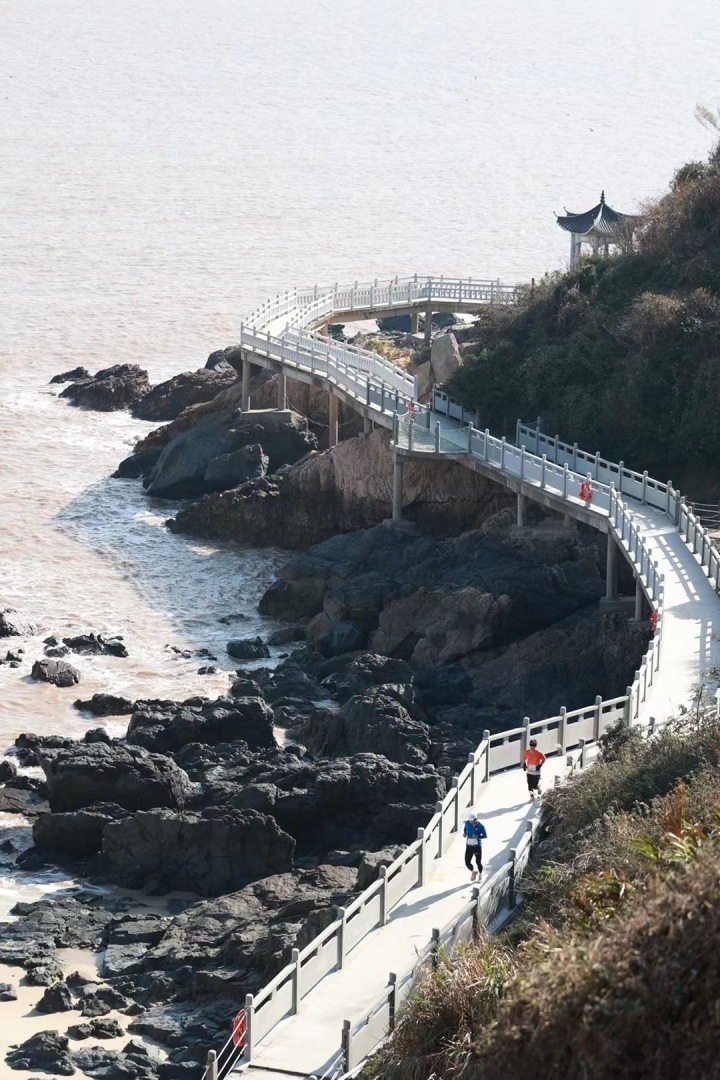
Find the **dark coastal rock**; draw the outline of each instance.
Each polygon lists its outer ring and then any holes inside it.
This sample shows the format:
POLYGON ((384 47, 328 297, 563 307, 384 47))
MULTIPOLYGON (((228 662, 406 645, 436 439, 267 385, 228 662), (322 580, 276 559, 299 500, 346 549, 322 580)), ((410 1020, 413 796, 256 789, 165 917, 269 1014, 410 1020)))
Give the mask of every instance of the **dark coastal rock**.
POLYGON ((86 380, 90 380, 92 377, 85 367, 79 366, 54 376, 50 380, 50 384, 59 384, 67 382, 74 382, 86 380))
POLYGON ((206 493, 218 492, 233 488, 249 480, 265 477, 270 460, 259 443, 246 445, 239 450, 213 458, 204 472, 204 484, 206 493))
POLYGON ((102 727, 92 729, 88 729, 83 736, 83 742, 87 744, 100 742, 109 744, 113 741, 106 729, 102 727))
POLYGON ((54 1075, 72 1076, 76 1071, 68 1052, 69 1042, 68 1037, 55 1031, 43 1031, 37 1033, 6 1054, 5 1061, 12 1070, 31 1070, 36 1069, 54 1075))
POLYGON ((122 460, 113 474, 113 478, 136 479, 149 474, 156 464, 162 451, 162 447, 158 447, 135 452, 122 460))
POLYGON ((157 807, 181 808, 192 793, 188 777, 169 758, 148 752, 138 747, 97 743, 92 745, 76 744, 71 748, 60 750, 37 749, 36 753, 47 778, 48 799, 53 812, 75 811, 100 802, 114 802, 128 811, 145 810, 157 807))
POLYGON ((445 781, 433 767, 395 763, 377 754, 365 753, 351 757, 312 762, 285 754, 280 762, 259 763, 246 770, 233 770, 235 781, 232 803, 239 808, 252 808, 274 816, 279 825, 294 836, 303 852, 318 852, 356 847, 377 848, 391 842, 409 843, 415 837, 417 828, 433 814, 435 802, 445 793, 445 781))
POLYGON ((82 1040, 93 1037, 101 1039, 122 1037, 123 1029, 117 1020, 97 1018, 83 1024, 72 1025, 67 1028, 67 1034, 71 1039, 82 1040))
POLYGON ((273 818, 251 810, 242 811, 226 808, 210 808, 199 814, 180 814, 162 810, 139 813, 123 821, 106 825, 103 850, 117 880, 132 887, 155 882, 169 889, 189 889, 204 895, 212 895, 236 889, 247 881, 290 870, 296 841, 278 827, 273 818))
POLYGON ((304 640, 305 636, 304 626, 296 625, 281 628, 271 633, 268 638, 267 643, 272 646, 280 646, 304 640))
POLYGON ((403 849, 399 847, 389 847, 380 851, 363 853, 357 869, 357 889, 362 892, 372 884, 380 876, 380 869, 384 866, 390 866, 401 854, 403 849))
POLYGON ((17 767, 10 759, 0 760, 0 783, 5 783, 10 780, 17 776, 17 767))
POLYGON ((0 1001, 12 1001, 17 1000, 17 992, 14 986, 8 983, 0 983, 0 1001))
POLYGON ((338 713, 317 710, 299 729, 301 739, 313 753, 319 756, 341 756, 359 753, 377 753, 395 762, 421 765, 427 762, 430 743, 428 726, 412 718, 405 708, 379 688, 361 695, 350 698, 338 713))
POLYGON ((42 659, 34 662, 31 672, 32 678, 38 681, 50 683, 58 687, 67 688, 80 682, 80 675, 76 668, 64 660, 42 659))
POLYGON ((87 857, 101 851, 103 832, 107 822, 124 819, 129 812, 118 805, 106 803, 88 807, 75 812, 43 814, 37 818, 33 826, 33 841, 37 849, 77 857, 87 857))
POLYGON ((18 610, 11 608, 5 608, 0 610, 0 637, 17 636, 29 636, 35 631, 33 626, 18 610))
POLYGON ((367 643, 367 632, 355 623, 343 620, 336 622, 332 622, 319 636, 316 643, 318 651, 325 657, 339 656, 351 652, 363 649, 367 643))
POLYGON ((168 703, 163 707, 153 705, 141 706, 133 712, 128 728, 127 742, 160 752, 175 752, 190 743, 215 744, 240 740, 252 747, 274 747, 273 711, 260 696, 246 697, 239 696, 206 703, 196 709, 168 703))
POLYGON ((44 647, 44 655, 49 658, 59 659, 69 655, 70 649, 64 645, 54 645, 44 647))
POLYGON ((70 637, 62 638, 63 642, 70 650, 79 654, 90 655, 110 655, 124 658, 128 657, 128 651, 121 638, 107 638, 101 635, 93 633, 89 633, 70 637))
MULTIPOLYGON (((274 410, 244 414, 239 409, 228 409, 202 417, 198 423, 174 437, 164 449, 150 477, 147 494, 169 498, 192 498, 217 489, 218 476, 231 465, 226 458, 253 444, 261 444, 263 453, 269 458, 269 468, 273 472, 286 463, 294 462, 316 446, 315 437, 309 433, 306 421, 290 411, 274 410), (205 478, 210 469, 210 480, 205 478)), ((233 483, 240 482, 247 477, 238 477, 233 483)), ((241 461, 233 458, 233 468, 241 461)))
POLYGON ((234 369, 205 369, 183 372, 155 386, 130 408, 133 416, 143 420, 160 422, 173 421, 185 408, 212 400, 217 394, 233 385, 238 377, 234 369))
POLYGON ((128 408, 148 393, 150 386, 147 373, 137 365, 127 364, 120 364, 103 369, 90 378, 84 378, 72 383, 61 392, 60 397, 69 399, 71 404, 100 411, 114 411, 128 408))
POLYGON ((48 987, 36 1005, 36 1009, 40 1012, 47 1013, 52 1013, 68 1011, 73 1008, 72 996, 69 988, 64 982, 60 981, 48 987))
POLYGON ((103 693, 96 693, 89 699, 84 701, 79 699, 74 702, 74 707, 80 711, 90 712, 94 716, 122 715, 132 713, 135 704, 129 699, 121 696, 103 693))
MULTIPOLYGON (((158 1063, 146 1055, 106 1050, 100 1047, 88 1047, 73 1051, 71 1056, 73 1064, 85 1074, 96 1080, 158 1080, 158 1063)), ((199 1067, 195 1064, 195 1073, 199 1067)))
POLYGON ((228 642, 226 648, 229 655, 235 659, 244 660, 251 660, 270 656, 270 651, 267 645, 265 645, 260 637, 252 639, 234 639, 228 642))
POLYGON ((235 371, 237 377, 241 370, 242 362, 242 356, 240 346, 230 346, 223 349, 215 350, 209 355, 205 364, 205 368, 214 371, 235 371), (233 359, 235 362, 236 367, 233 364, 233 359))

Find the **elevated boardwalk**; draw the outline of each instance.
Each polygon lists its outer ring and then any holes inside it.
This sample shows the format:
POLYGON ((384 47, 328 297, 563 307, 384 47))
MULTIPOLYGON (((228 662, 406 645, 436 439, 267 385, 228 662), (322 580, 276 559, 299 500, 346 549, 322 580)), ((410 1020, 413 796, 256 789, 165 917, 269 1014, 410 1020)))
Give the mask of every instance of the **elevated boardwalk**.
POLYGON ((267 303, 242 329, 243 375, 249 387, 249 364, 258 360, 284 378, 301 378, 327 387, 332 398, 340 396, 370 420, 392 427, 395 468, 393 518, 402 518, 402 464, 407 457, 457 460, 517 493, 518 525, 523 523, 527 498, 608 534, 607 604, 616 603, 619 557, 630 565, 636 582, 635 616, 648 624, 652 635, 645 659, 625 695, 607 702, 598 698, 584 709, 526 723, 519 728, 485 737, 417 840, 356 900, 257 995, 246 999, 247 1030, 240 1050, 229 1043, 207 1069, 208 1080, 233 1070, 270 1080, 287 1076, 335 1079, 353 1072, 392 1028, 394 1013, 442 947, 448 947, 510 913, 531 847, 536 805, 528 801, 519 763, 531 735, 549 757, 544 776, 545 785, 584 763, 587 747, 620 718, 650 734, 690 702, 699 685, 714 689, 720 661, 720 555, 710 536, 673 487, 549 437, 534 428, 518 424, 516 445, 474 428, 472 416, 437 392, 429 408, 416 405, 414 380, 381 357, 330 340, 312 330, 351 312, 376 313, 408 309, 438 310, 437 305, 512 303, 521 290, 478 282, 470 301, 463 294, 471 279, 412 279, 388 285, 294 291, 267 303), (479 810, 489 833, 485 848, 486 871, 479 888, 471 886, 462 859, 461 827, 471 806, 479 810), (591 499, 581 497, 585 481, 591 484, 591 499))

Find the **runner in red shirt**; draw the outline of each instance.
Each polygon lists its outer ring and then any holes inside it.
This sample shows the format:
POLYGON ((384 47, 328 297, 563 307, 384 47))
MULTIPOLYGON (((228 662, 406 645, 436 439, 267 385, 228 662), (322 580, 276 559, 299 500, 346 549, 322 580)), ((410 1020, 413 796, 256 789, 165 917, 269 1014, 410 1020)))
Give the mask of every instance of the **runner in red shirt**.
POLYGON ((531 800, 535 799, 536 793, 540 795, 540 771, 546 760, 546 756, 542 752, 537 749, 537 740, 531 738, 528 749, 524 752, 523 759, 523 768, 526 773, 528 788, 531 800))

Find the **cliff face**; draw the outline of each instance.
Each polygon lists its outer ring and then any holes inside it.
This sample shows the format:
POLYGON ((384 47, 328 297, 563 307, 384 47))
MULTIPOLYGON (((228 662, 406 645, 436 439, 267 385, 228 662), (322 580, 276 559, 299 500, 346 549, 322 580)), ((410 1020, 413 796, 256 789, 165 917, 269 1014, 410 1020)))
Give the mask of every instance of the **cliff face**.
MULTIPOLYGON (((301 549, 319 542, 335 534, 370 527, 391 516, 393 461, 389 449, 390 433, 381 429, 367 435, 360 435, 322 453, 310 455, 291 468, 277 481, 250 482, 230 491, 206 497, 181 512, 168 526, 174 531, 209 538, 234 540, 244 543, 301 549)), ((407 460, 404 472, 404 516, 429 534, 446 535, 479 525, 487 516, 510 504, 511 497, 500 487, 456 463, 407 460)))

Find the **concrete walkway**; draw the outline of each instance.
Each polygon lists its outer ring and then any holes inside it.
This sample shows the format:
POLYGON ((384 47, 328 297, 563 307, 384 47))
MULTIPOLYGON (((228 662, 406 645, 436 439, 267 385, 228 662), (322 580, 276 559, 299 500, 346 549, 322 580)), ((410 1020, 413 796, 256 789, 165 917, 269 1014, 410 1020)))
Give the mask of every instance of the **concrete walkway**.
MULTIPOLYGON (((251 1064, 241 1069, 246 1075, 271 1080, 288 1076, 320 1076, 339 1056, 343 1020, 358 1022, 373 1008, 390 972, 403 972, 412 967, 419 953, 429 942, 433 928, 442 928, 461 912, 471 893, 470 877, 464 865, 464 844, 462 838, 454 836, 428 885, 413 889, 393 910, 386 926, 368 935, 348 956, 343 970, 327 975, 303 1002, 299 1013, 280 1022, 260 1044, 251 1064)), ((494 776, 483 787, 476 806, 489 835, 483 846, 485 880, 507 860, 508 849, 516 845, 526 831, 526 824, 538 811, 538 803, 529 801, 524 773, 518 768, 494 776)), ((565 773, 565 759, 549 758, 542 775, 546 786, 553 784, 554 777, 565 773)))

